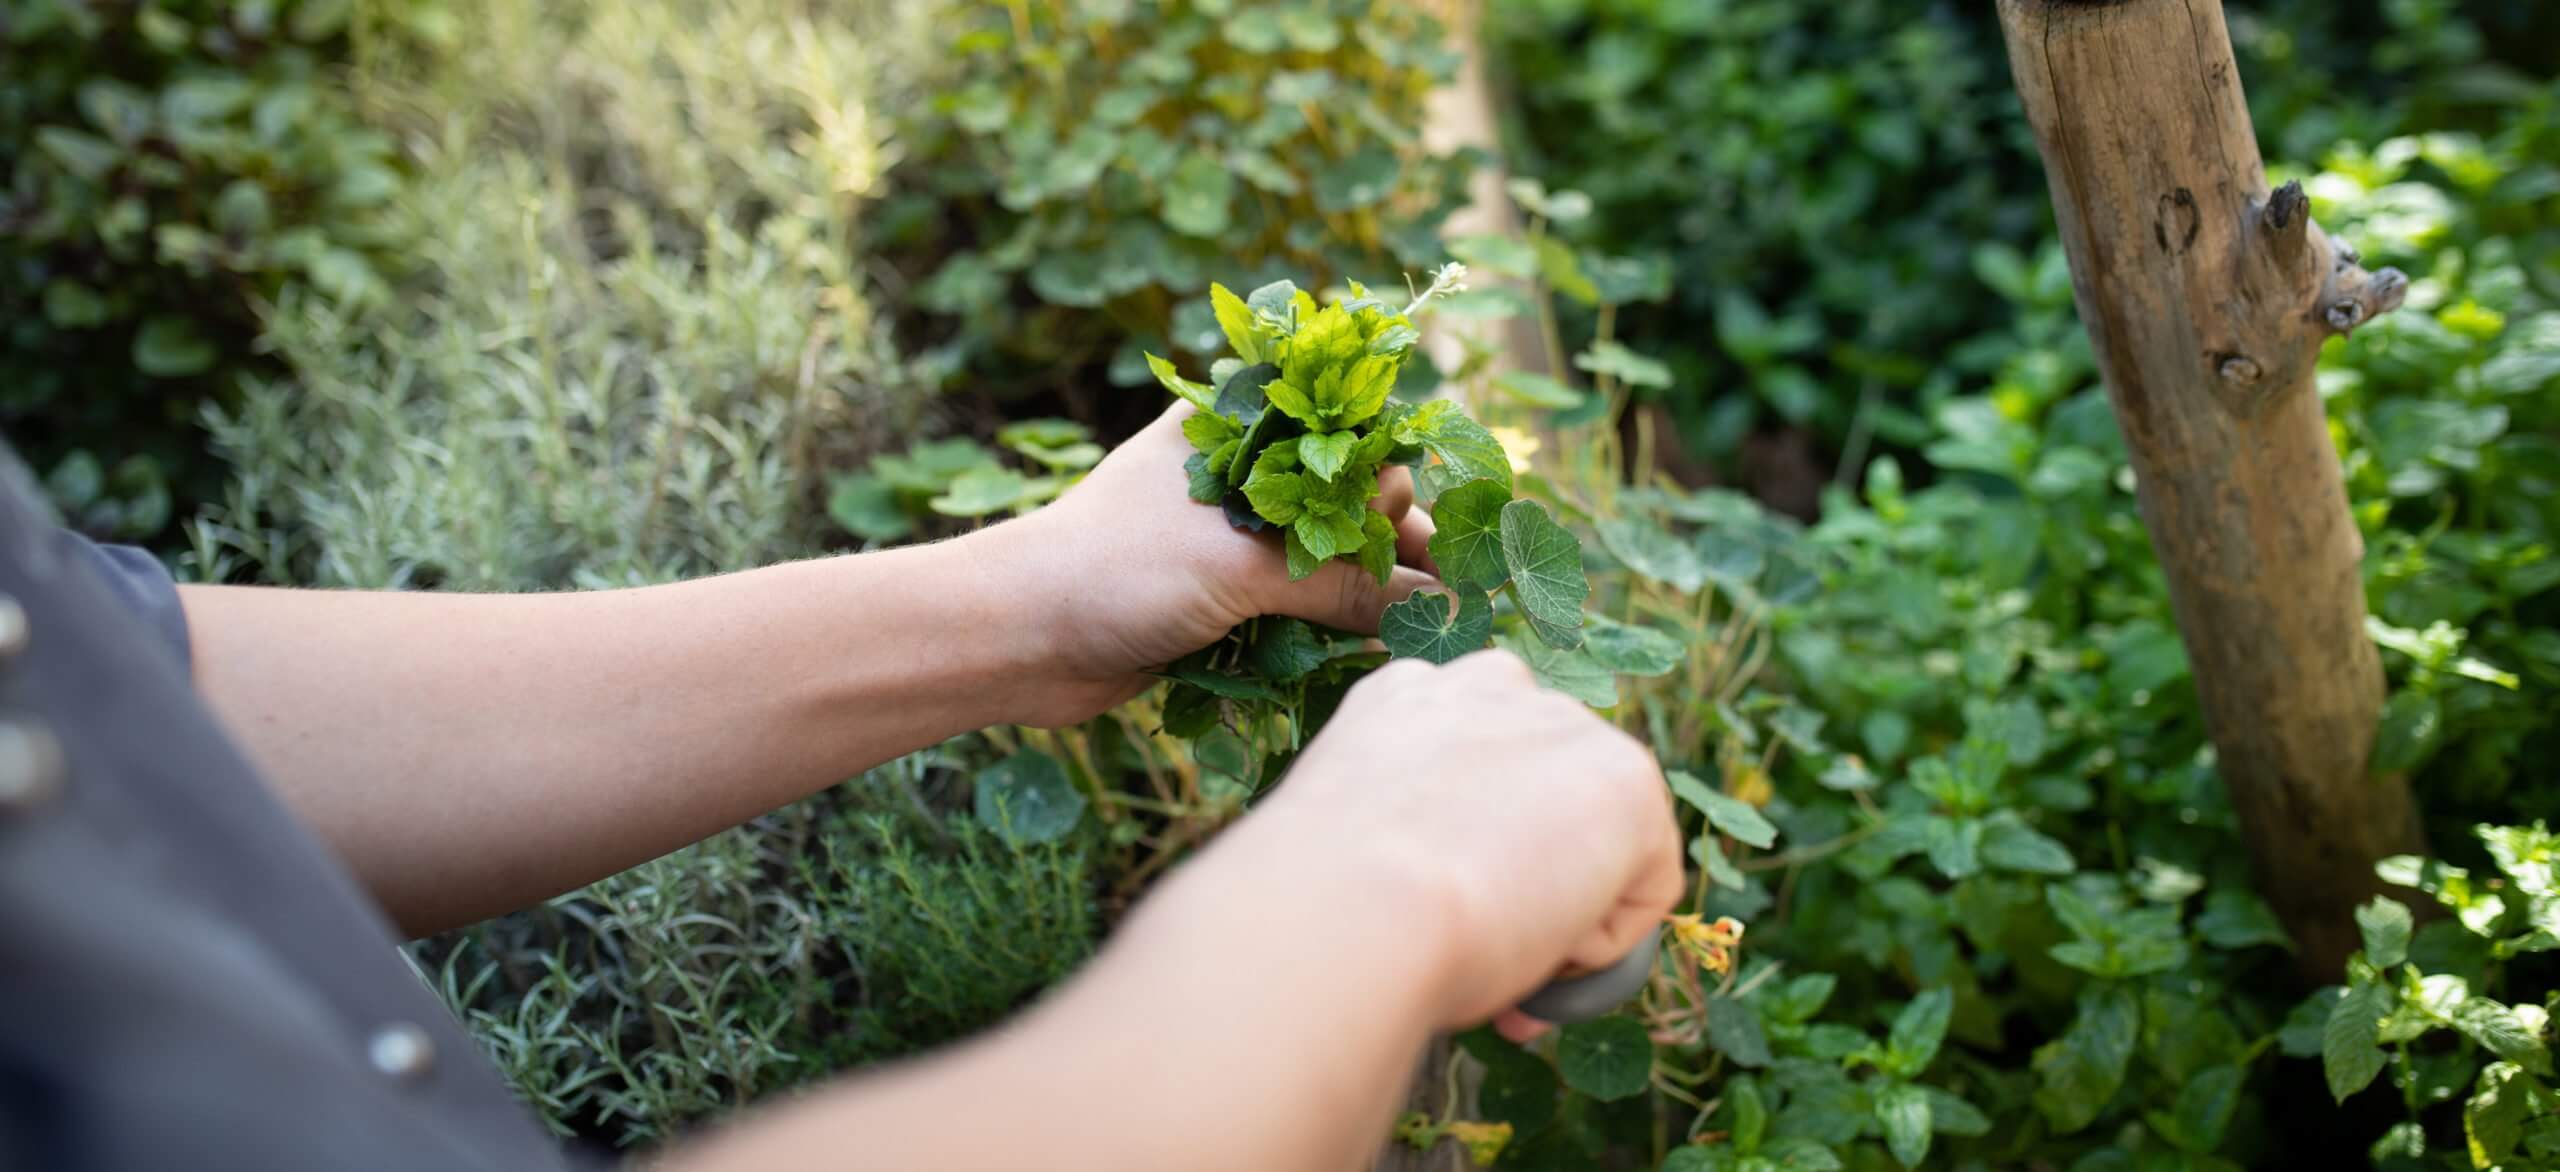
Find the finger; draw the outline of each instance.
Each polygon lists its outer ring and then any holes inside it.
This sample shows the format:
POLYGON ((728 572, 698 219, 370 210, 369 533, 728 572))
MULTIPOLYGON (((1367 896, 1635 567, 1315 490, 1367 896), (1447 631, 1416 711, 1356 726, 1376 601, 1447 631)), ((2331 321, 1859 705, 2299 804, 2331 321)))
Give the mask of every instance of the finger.
POLYGON ((1401 466, 1389 466, 1382 469, 1379 475, 1381 490, 1373 506, 1392 521, 1402 522, 1410 513, 1415 500, 1415 487, 1410 470, 1401 466))
POLYGON ((1419 589, 1438 586, 1437 579, 1421 570, 1406 566, 1395 567, 1384 585, 1353 563, 1336 560, 1328 563, 1306 579, 1286 584, 1266 610, 1270 613, 1293 617, 1358 634, 1376 634, 1381 614, 1387 605, 1404 600, 1419 589))
POLYGON ((1418 567, 1436 575, 1438 567, 1429 550, 1429 543, 1437 528, 1427 510, 1411 509, 1396 521, 1396 543, 1398 560, 1401 564, 1418 567))
POLYGON ((1515 1044, 1525 1045, 1542 1036, 1552 1028, 1551 1024, 1514 1010, 1508 1010, 1497 1016, 1492 1024, 1499 1035, 1515 1044))

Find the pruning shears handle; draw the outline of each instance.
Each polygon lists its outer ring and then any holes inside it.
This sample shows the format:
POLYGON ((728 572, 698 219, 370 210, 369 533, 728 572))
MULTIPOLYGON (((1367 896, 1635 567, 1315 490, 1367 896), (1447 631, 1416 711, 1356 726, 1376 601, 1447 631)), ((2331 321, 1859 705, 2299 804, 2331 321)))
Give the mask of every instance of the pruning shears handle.
POLYGON ((1661 930, 1658 925, 1626 956, 1606 969, 1550 981, 1517 1006, 1520 1013, 1553 1024, 1567 1024, 1603 1017, 1636 995, 1650 980, 1660 948, 1661 930))

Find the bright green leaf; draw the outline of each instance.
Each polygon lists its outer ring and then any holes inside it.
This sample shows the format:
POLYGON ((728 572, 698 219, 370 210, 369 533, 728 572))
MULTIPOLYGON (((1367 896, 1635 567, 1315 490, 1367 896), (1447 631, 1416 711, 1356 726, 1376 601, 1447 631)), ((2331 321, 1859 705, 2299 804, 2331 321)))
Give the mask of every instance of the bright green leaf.
POLYGON ((1442 492, 1430 509, 1436 528, 1428 547, 1441 579, 1451 585, 1489 591, 1508 579, 1509 572, 1503 561, 1500 537, 1501 510, 1512 500, 1507 485, 1479 478, 1442 492))
POLYGON ((1584 572, 1579 542, 1534 501, 1516 500, 1504 506, 1499 517, 1502 554, 1524 610, 1537 619, 1560 628, 1578 629, 1583 623, 1581 608, 1591 589, 1584 572))
POLYGON ((1489 599, 1479 591, 1460 588, 1453 607, 1450 594, 1426 590, 1385 608, 1379 623, 1380 637, 1392 654, 1442 664, 1484 647, 1492 634, 1492 610, 1489 599))
POLYGON ((1907 1083, 1895 1083, 1877 1090, 1875 1097, 1875 1114, 1889 1150, 1895 1160, 1906 1168, 1916 1168, 1926 1156, 1932 1143, 1931 1100, 1921 1088, 1907 1083))

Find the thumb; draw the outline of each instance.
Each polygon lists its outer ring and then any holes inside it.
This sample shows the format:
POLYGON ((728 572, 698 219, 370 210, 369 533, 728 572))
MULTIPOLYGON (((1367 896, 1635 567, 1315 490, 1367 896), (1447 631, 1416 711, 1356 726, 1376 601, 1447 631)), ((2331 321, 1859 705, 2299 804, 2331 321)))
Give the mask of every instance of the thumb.
POLYGON ((1409 566, 1397 565, 1384 585, 1355 564, 1334 559, 1306 579, 1288 583, 1266 609, 1271 612, 1358 634, 1376 634, 1382 610, 1422 589, 1440 586, 1436 577, 1409 566))

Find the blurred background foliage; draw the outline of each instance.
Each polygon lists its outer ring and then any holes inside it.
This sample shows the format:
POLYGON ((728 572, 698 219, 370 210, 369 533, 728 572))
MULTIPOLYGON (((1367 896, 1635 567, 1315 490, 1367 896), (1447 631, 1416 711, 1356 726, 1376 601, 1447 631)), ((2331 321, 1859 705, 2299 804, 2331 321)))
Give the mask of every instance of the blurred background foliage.
MULTIPOLYGON (((2179 1168, 2560 1166, 2560 1137, 2477 1114, 2474 1088, 2539 1086, 2549 1069, 2437 1024, 2555 1008, 2546 894, 2487 906, 2478 892, 2549 884, 2549 838, 2472 829, 2549 815, 2530 765, 2560 750, 2560 82, 2560 10, 2534 0, 2232 1, 2229 23, 2271 166, 2306 183, 2330 232, 2415 278, 2406 307, 2330 348, 2321 381, 2367 551, 2368 594, 2392 687, 2376 759, 2415 781, 2436 851, 2482 880, 2434 887, 2450 918, 2368 938, 2366 979, 2301 1000, 2223 800, 1988 5, 1867 0, 1504 0, 1477 13, 1512 173, 1535 177, 1531 236, 1454 242, 1529 289, 1471 295, 1466 313, 1553 315, 1557 368, 1482 405, 1523 454, 1548 437, 1525 483, 1583 526, 1602 610, 1665 630, 1715 686, 1631 686, 1616 714, 1692 776, 1701 911, 1748 922, 1747 958, 1688 1035, 1660 1036, 1649 1086, 1472 1038, 1506 1167, 2179 1168), (2347 996, 2394 1006, 2369 1055, 2323 1036, 2347 996), (2337 1110, 2338 1070, 2383 1072, 2337 1110)), ((1394 280, 1443 258, 1439 230, 1479 158, 1426 148, 1427 94, 1461 69, 1463 12, 1340 0, 641 0, 520 5, 490 0, 0 0, 0 425, 82 528, 152 545, 205 578, 384 588, 550 589, 652 582, 937 533, 1044 501, 1161 402, 1135 354, 1215 351, 1206 282, 1394 280)), ((603 1149, 643 1144, 767 1091, 982 1029, 1070 970, 1147 880, 1239 801, 1230 764, 1167 751, 1145 701, 1083 730, 965 738, 536 910, 415 947, 413 955, 553 1126, 603 1149), (980 798, 1027 784, 1093 799, 1035 838, 980 823, 980 798)))

